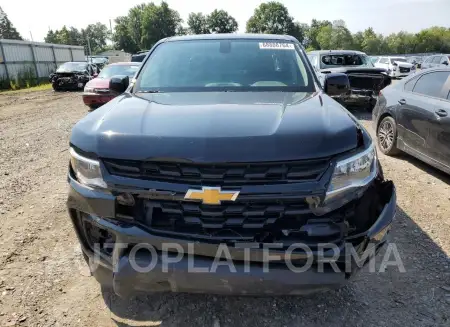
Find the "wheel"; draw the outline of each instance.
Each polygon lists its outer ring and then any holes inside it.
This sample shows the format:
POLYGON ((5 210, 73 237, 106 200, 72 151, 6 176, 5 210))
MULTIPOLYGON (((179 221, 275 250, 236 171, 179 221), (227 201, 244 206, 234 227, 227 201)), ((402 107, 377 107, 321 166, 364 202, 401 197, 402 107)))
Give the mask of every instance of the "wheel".
POLYGON ((390 156, 398 154, 400 152, 396 146, 397 135, 396 122, 391 116, 386 116, 380 123, 378 127, 377 134, 377 138, 379 147, 381 151, 385 154, 390 156))

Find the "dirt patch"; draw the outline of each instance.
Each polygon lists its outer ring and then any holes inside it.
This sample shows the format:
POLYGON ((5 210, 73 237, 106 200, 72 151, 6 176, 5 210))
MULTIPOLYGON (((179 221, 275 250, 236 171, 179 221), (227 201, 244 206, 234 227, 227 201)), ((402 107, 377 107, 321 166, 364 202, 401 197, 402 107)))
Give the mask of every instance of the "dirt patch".
MULTIPOLYGON (((81 257, 77 240, 66 211, 65 204, 67 188, 68 141, 72 125, 87 113, 87 109, 82 103, 79 93, 57 93, 46 91, 0 97, 0 326, 273 326, 449 326, 450 320, 450 177, 406 155, 392 158, 380 154, 386 177, 395 181, 398 194, 398 212, 391 236, 401 254, 406 272, 401 274, 396 267, 388 267, 386 271, 373 274, 364 269, 351 284, 338 291, 304 297, 239 297, 164 293, 123 300, 101 288, 88 273, 81 257)), ((371 130, 369 115, 357 114, 365 126, 371 130)))

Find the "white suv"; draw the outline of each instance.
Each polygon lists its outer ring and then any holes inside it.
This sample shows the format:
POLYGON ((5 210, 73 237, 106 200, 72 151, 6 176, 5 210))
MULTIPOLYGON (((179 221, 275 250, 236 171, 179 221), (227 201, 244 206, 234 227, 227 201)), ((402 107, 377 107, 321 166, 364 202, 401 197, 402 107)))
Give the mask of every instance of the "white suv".
POLYGON ((415 65, 407 62, 406 58, 402 57, 385 57, 383 56, 378 58, 378 60, 374 63, 375 67, 387 69, 389 75, 394 78, 403 77, 408 76, 411 72, 415 72, 415 65))

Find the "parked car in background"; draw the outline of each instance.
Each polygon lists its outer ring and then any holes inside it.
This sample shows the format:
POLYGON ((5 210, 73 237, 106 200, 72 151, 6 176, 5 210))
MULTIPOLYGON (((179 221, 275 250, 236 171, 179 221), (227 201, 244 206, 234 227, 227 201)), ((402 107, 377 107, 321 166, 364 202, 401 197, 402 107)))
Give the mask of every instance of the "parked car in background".
POLYGON ((423 58, 419 56, 411 56, 406 58, 407 62, 411 63, 412 64, 417 68, 421 68, 421 63, 423 62, 423 58))
POLYGON ((434 55, 429 57, 424 60, 421 67, 422 69, 437 68, 444 68, 449 67, 450 61, 450 54, 437 54, 439 55, 434 55))
POLYGON ((112 76, 121 75, 128 76, 131 80, 138 70, 141 64, 132 62, 122 62, 108 65, 102 70, 98 76, 90 81, 86 84, 82 98, 84 103, 92 109, 94 109, 106 103, 119 94, 112 92, 109 88, 109 83, 112 76))
POLYGON ((371 56, 369 57, 373 65, 377 60, 378 62, 378 58, 380 57, 376 56, 371 56))
POLYGON ((345 73, 349 78, 351 90, 350 94, 343 96, 335 97, 336 100, 348 108, 353 107, 359 107, 364 108, 368 111, 371 111, 376 102, 377 96, 379 91, 391 83, 391 79, 384 68, 375 68, 370 59, 365 53, 357 51, 343 50, 321 50, 308 52, 307 56, 312 64, 319 79, 322 85, 327 74, 336 73, 345 73))
POLYGON ((99 71, 101 71, 105 65, 106 66, 109 62, 109 59, 106 57, 86 57, 88 62, 89 62, 96 65, 98 67, 99 71))
POLYGON ((381 91, 379 99, 373 111, 373 120, 380 150, 387 155, 394 155, 401 151, 406 152, 441 170, 450 174, 450 69, 437 68, 421 71, 381 91))
POLYGON ((132 55, 131 58, 131 62, 142 62, 145 58, 149 51, 141 51, 137 53, 132 55))
POLYGON ((375 64, 374 63, 375 67, 382 68, 386 69, 389 75, 393 78, 399 78, 407 76, 411 73, 415 71, 415 65, 411 63, 407 62, 406 57, 401 57, 381 56, 375 64))
POLYGON ((66 90, 82 90, 88 81, 97 76, 97 71, 95 67, 91 64, 87 62, 67 62, 58 67, 55 73, 50 74, 49 79, 55 91, 66 90))

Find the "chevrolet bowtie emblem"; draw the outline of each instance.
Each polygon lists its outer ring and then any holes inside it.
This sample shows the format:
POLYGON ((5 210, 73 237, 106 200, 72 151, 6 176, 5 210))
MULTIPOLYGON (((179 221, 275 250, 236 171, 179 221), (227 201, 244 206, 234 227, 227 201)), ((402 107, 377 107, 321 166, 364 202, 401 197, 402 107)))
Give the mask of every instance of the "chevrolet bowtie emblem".
POLYGON ((184 199, 195 200, 201 200, 205 204, 213 205, 217 205, 221 204, 221 201, 235 201, 238 196, 240 192, 238 191, 222 191, 220 187, 202 187, 202 190, 189 189, 185 195, 184 199))

